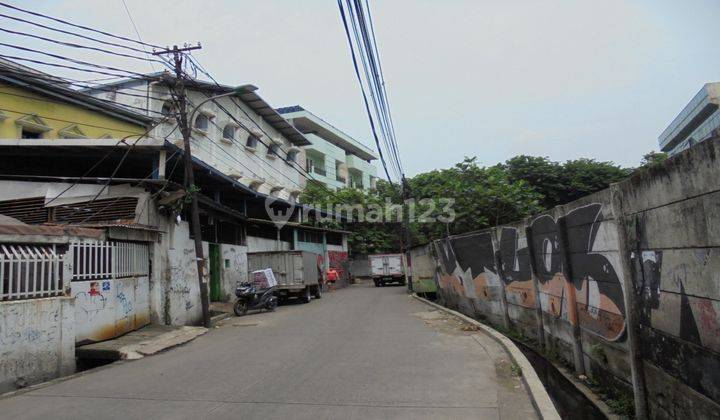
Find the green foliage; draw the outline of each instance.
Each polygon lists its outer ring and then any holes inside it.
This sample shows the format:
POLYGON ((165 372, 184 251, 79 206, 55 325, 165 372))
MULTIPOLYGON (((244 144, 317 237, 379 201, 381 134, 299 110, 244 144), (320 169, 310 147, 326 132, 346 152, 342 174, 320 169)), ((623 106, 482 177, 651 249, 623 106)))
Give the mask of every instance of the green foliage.
MULTIPOLYGON (((366 216, 372 208, 385 205, 386 199, 396 203, 401 203, 399 191, 387 182, 378 181, 378 186, 376 190, 368 191, 352 188, 344 188, 334 191, 320 184, 311 182, 307 186, 300 198, 302 202, 323 210, 337 211, 340 205, 345 205, 348 211, 340 211, 345 216, 357 220, 359 210, 366 216)), ((354 222, 339 223, 335 220, 319 219, 319 223, 324 226, 334 228, 343 228, 353 232, 348 235, 349 246, 352 253, 362 255, 385 252, 397 252, 400 248, 400 228, 398 223, 390 223, 354 222)))
POLYGON ((661 152, 650 151, 650 152, 644 155, 642 161, 641 159, 641 164, 640 169, 645 168, 651 168, 660 166, 664 164, 664 163, 669 157, 667 153, 661 152))
MULTIPOLYGON (((612 183, 624 179, 631 172, 609 162, 600 162, 590 159, 579 159, 558 163, 545 158, 521 155, 491 167, 479 166, 475 157, 467 157, 453 167, 423 173, 407 180, 415 204, 413 209, 415 218, 410 225, 413 244, 423 243, 452 234, 471 232, 521 219, 559 204, 563 204, 608 187, 612 183), (454 220, 446 223, 442 217, 454 215, 454 220), (448 200, 453 202, 450 210, 448 200)), ((376 190, 367 191, 351 188, 345 188, 334 191, 320 184, 310 182, 300 198, 301 202, 327 209, 328 205, 352 205, 354 217, 361 210, 366 216, 373 206, 397 205, 402 203, 401 186, 378 180, 376 190)), ((320 221, 327 227, 343 227, 354 232, 350 236, 350 246, 354 253, 395 252, 400 248, 400 225, 395 217, 382 223, 360 222, 340 224, 329 221, 320 221)))
POLYGON ((592 159, 581 158, 560 163, 552 161, 545 157, 536 157, 521 155, 513 158, 497 166, 508 172, 511 180, 524 180, 538 193, 542 196, 541 205, 547 209, 560 204, 564 204, 606 188, 612 183, 620 181, 628 176, 632 170, 622 168, 610 162, 598 162, 592 159))

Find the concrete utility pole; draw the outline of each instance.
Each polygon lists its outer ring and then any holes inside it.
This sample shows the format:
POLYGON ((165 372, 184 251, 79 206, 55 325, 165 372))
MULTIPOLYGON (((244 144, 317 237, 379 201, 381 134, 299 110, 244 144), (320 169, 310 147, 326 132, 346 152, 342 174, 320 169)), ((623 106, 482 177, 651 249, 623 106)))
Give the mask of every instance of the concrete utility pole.
POLYGON ((194 241, 203 319, 203 324, 206 328, 210 327, 209 301, 207 279, 205 275, 205 262, 202 243, 197 192, 194 180, 194 172, 192 164, 191 146, 190 142, 191 130, 188 120, 187 109, 187 101, 182 67, 183 61, 183 52, 200 49, 201 45, 179 48, 175 46, 171 49, 154 52, 153 55, 173 54, 175 77, 173 89, 176 96, 180 130, 183 137, 186 188, 191 197, 191 225, 194 241))
POLYGON ((407 179, 403 176, 401 181, 402 183, 402 190, 403 208, 407 208, 407 211, 404 211, 402 223, 402 235, 404 238, 400 241, 404 246, 405 257, 407 268, 408 289, 410 292, 414 292, 413 281, 412 263, 410 251, 411 243, 411 234, 409 224, 410 213, 407 201, 410 197, 410 191, 407 179))

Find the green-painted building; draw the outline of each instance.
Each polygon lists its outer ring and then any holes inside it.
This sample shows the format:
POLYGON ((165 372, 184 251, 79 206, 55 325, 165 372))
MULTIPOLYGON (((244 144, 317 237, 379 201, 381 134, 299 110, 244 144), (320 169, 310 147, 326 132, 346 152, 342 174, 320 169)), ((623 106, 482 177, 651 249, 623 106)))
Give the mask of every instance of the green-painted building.
POLYGON ((376 167, 373 162, 377 157, 372 150, 314 114, 298 105, 278 109, 277 111, 306 137, 312 144, 304 147, 307 171, 319 182, 333 189, 345 187, 352 187, 366 189, 374 188, 377 177, 376 167))

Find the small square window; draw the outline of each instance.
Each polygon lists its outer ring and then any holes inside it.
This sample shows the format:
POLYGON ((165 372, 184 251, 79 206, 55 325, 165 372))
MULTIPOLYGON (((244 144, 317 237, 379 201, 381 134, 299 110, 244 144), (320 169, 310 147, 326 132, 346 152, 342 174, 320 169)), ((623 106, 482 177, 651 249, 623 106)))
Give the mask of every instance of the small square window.
POLYGON ((23 129, 21 133, 21 138, 24 139, 41 139, 42 137, 42 133, 40 132, 28 131, 30 130, 23 129))

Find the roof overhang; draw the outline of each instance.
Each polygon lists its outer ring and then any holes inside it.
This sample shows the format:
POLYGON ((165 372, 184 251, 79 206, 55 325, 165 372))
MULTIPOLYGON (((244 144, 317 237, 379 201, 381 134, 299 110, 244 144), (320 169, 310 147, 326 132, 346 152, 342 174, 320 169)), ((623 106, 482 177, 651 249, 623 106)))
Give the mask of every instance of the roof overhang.
POLYGON ((344 150, 349 152, 365 160, 375 160, 379 157, 369 148, 324 120, 312 113, 299 106, 293 106, 278 109, 282 116, 289 120, 291 120, 296 129, 306 134, 314 134, 344 150))
MULTIPOLYGON (((662 151, 667 151, 671 150, 680 143, 708 118, 711 114, 717 110, 720 105, 720 83, 708 83, 699 91, 659 136, 659 144, 662 151)), ((694 139, 698 141, 703 139, 694 139)))
MULTIPOLYGON (((205 91, 213 93, 225 93, 234 91, 238 91, 237 97, 268 123, 272 127, 279 132, 293 144, 297 146, 305 146, 311 144, 309 140, 298 130, 290 124, 271 106, 255 92, 259 89, 251 84, 247 84, 237 87, 213 83, 196 79, 192 79, 185 82, 186 87, 205 91)), ((147 80, 159 82, 169 83, 174 80, 174 76, 167 72, 157 72, 144 75, 147 80)), ((100 86, 120 86, 131 83, 136 83, 138 79, 127 79, 100 86)))

